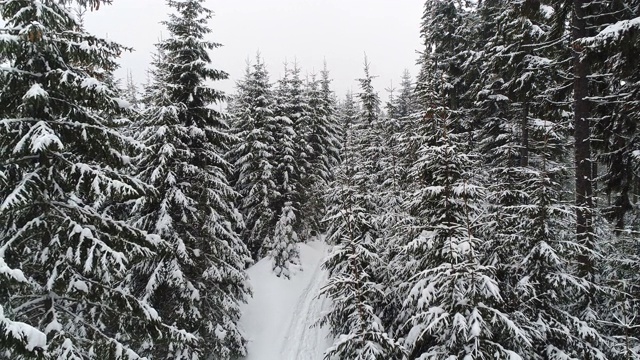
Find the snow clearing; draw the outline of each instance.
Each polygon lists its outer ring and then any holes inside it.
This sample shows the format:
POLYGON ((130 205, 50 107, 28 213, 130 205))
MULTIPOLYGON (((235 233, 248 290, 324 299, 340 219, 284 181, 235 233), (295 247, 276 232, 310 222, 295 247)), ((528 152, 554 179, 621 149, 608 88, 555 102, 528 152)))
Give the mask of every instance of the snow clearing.
POLYGON ((245 360, 322 360, 324 351, 333 344, 328 329, 313 326, 330 304, 326 298, 318 298, 318 293, 326 281, 327 275, 320 267, 330 247, 321 241, 315 241, 299 245, 301 267, 294 268, 290 279, 278 277, 271 271, 271 258, 262 259, 247 271, 253 288, 253 297, 242 307, 243 315, 240 324, 248 341, 248 356, 245 360))

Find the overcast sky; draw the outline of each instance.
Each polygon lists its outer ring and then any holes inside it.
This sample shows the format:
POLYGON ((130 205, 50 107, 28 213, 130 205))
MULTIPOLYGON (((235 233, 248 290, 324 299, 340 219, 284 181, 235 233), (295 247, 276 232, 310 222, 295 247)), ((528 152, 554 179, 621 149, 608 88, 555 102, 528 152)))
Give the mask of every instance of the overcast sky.
MULTIPOLYGON (((271 73, 272 82, 280 77, 285 59, 292 61, 296 58, 305 73, 321 70, 325 58, 334 80, 334 88, 340 95, 351 89, 357 91, 356 78, 361 76, 365 51, 369 59, 373 74, 378 76, 375 85, 379 93, 386 98, 385 89, 392 83, 397 84, 405 67, 416 75, 416 50, 420 50, 419 26, 424 0, 208 0, 206 5, 216 13, 210 24, 213 31, 211 40, 221 43, 225 46, 211 53, 216 66, 230 74, 230 80, 217 83, 220 89, 232 93, 236 82, 244 73, 247 58, 254 59, 256 51, 260 51, 271 73)), ((133 47, 135 51, 122 57, 122 69, 116 74, 123 79, 128 69, 132 71, 137 82, 142 83, 156 42, 166 31, 159 21, 165 20, 168 10, 164 0, 115 0, 113 5, 101 7, 99 11, 88 14, 86 20, 87 29, 98 36, 106 36, 127 46, 133 47)))

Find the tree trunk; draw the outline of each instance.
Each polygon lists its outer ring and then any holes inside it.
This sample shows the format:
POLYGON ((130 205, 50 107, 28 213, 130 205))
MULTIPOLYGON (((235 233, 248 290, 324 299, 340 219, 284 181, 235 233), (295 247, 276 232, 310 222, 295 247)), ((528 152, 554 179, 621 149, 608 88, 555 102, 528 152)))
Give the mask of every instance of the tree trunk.
MULTIPOLYGON (((591 131, 590 116, 590 106, 587 99, 589 91, 589 64, 582 59, 582 48, 578 41, 588 35, 586 25, 584 10, 585 0, 574 0, 572 24, 573 55, 574 61, 574 124, 575 154, 576 189, 577 242, 588 249, 594 249, 593 238, 592 215, 593 203, 591 147, 590 140, 591 131)), ((587 276, 592 273, 593 267, 591 256, 585 251, 579 260, 581 268, 581 276, 587 276)))

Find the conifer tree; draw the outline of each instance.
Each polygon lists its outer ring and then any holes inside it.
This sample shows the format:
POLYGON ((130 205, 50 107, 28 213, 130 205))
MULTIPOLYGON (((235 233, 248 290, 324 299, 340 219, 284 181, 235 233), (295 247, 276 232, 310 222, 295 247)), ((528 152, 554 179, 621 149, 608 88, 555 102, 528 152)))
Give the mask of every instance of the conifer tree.
POLYGON ((127 75, 125 87, 123 91, 124 95, 124 99, 129 102, 132 107, 137 108, 139 105, 140 100, 139 97, 138 88, 134 81, 131 71, 128 71, 127 75))
POLYGON ((347 95, 343 113, 346 136, 345 146, 341 155, 342 163, 336 168, 336 176, 327 195, 329 208, 324 221, 328 223, 328 242, 337 244, 323 266, 330 274, 328 283, 321 292, 333 300, 333 308, 319 323, 329 324, 338 341, 325 353, 327 357, 358 359, 402 359, 404 351, 397 341, 389 336, 379 315, 385 295, 384 285, 379 282, 385 266, 381 251, 384 240, 381 235, 378 209, 376 205, 377 188, 375 167, 376 163, 371 158, 370 153, 378 153, 374 145, 376 133, 371 128, 377 125, 379 113, 379 100, 373 88, 368 63, 365 61, 365 77, 359 80, 361 85, 360 97, 362 108, 358 114, 352 95, 347 95))
POLYGON ((290 203, 291 208, 297 219, 292 229, 298 234, 302 233, 302 225, 300 217, 302 205, 306 199, 303 188, 303 182, 308 173, 309 167, 308 158, 310 154, 310 150, 306 142, 305 133, 309 119, 310 111, 304 95, 303 83, 300 77, 300 68, 295 64, 293 69, 289 69, 286 65, 283 78, 279 80, 276 96, 275 127, 277 131, 275 136, 276 152, 275 163, 277 164, 276 173, 277 188, 280 196, 274 204, 275 213, 281 213, 286 203, 290 203))
POLYGON ((169 0, 168 5, 176 11, 165 23, 170 35, 157 45, 163 61, 157 63, 149 107, 145 109, 139 137, 149 148, 137 162, 141 179, 153 185, 157 192, 137 200, 132 211, 135 225, 167 239, 170 247, 148 261, 136 264, 137 284, 141 297, 153 303, 164 320, 183 333, 183 337, 166 337, 140 344, 144 353, 155 359, 196 359, 213 355, 220 360, 246 355, 245 341, 237 325, 240 316, 239 305, 249 292, 243 270, 248 257, 246 248, 235 231, 241 224, 241 217, 234 205, 235 193, 228 182, 231 166, 224 158, 234 139, 227 124, 227 117, 212 107, 225 99, 225 94, 205 83, 226 78, 227 73, 212 68, 208 51, 221 46, 204 39, 211 31, 207 24, 213 13, 202 5, 203 0, 169 0))
POLYGON ((309 121, 305 139, 310 149, 310 154, 308 159, 309 167, 309 173, 305 176, 304 183, 307 190, 306 203, 303 207, 306 233, 313 235, 322 231, 320 222, 324 207, 322 195, 332 177, 333 167, 337 162, 338 143, 337 143, 332 93, 329 87, 328 71, 325 66, 321 79, 317 79, 316 75, 312 74, 306 85, 306 101, 309 107, 309 121))
POLYGON ((407 205, 416 219, 414 227, 408 234, 416 234, 407 240, 400 257, 406 257, 405 268, 401 271, 403 282, 399 287, 405 296, 401 316, 405 326, 400 330, 412 359, 488 358, 507 359, 519 358, 518 343, 530 343, 530 336, 509 315, 501 311, 503 300, 493 266, 486 263, 487 256, 481 231, 482 203, 485 191, 479 180, 476 154, 470 149, 464 127, 456 123, 464 113, 454 111, 440 104, 447 101, 446 93, 438 92, 435 84, 443 84, 436 78, 432 78, 432 82, 422 85, 424 102, 428 103, 421 131, 422 143, 418 160, 411 169, 413 178, 420 182, 420 186, 407 205), (508 333, 512 337, 497 342, 495 334, 508 333))
POLYGON ((420 121, 420 110, 418 104, 415 84, 409 71, 405 69, 401 78, 399 91, 394 100, 389 102, 388 116, 397 119, 397 141, 399 161, 399 176, 404 186, 410 186, 411 182, 408 178, 408 173, 407 169, 415 162, 417 150, 414 137, 420 121))
POLYGON ((397 342, 388 336, 381 319, 377 316, 379 304, 384 300, 384 294, 373 275, 378 273, 378 269, 384 265, 376 247, 376 235, 374 224, 375 214, 371 213, 367 184, 366 169, 362 164, 364 155, 359 144, 367 126, 360 126, 362 119, 358 117, 352 95, 348 94, 345 105, 345 120, 346 142, 341 155, 342 163, 338 167, 328 195, 329 208, 324 220, 328 223, 328 242, 336 244, 327 260, 323 263, 323 267, 329 271, 329 281, 320 293, 333 300, 333 308, 320 321, 321 325, 329 325, 337 340, 325 355, 329 358, 372 359, 402 359, 403 350, 397 342))
POLYGON ((116 97, 115 89, 106 82, 116 65, 114 60, 124 50, 120 45, 88 34, 65 6, 56 1, 0 0, 0 13, 6 25, 0 30, 0 56, 9 62, 0 71, 4 80, 0 86, 0 222, 0 260, 3 276, 8 274, 21 284, 11 283, 2 292, 2 331, 0 350, 18 348, 8 357, 19 360, 21 347, 32 353, 34 346, 43 347, 40 331, 46 336, 46 349, 48 357, 71 359, 135 359, 139 357, 132 347, 133 339, 144 341, 155 333, 160 320, 149 304, 132 296, 126 286, 129 264, 149 257, 162 243, 157 236, 151 236, 108 215, 108 207, 150 190, 145 184, 123 174, 130 161, 129 153, 139 146, 119 133, 116 126, 124 102, 116 97))
MULTIPOLYGON (((353 126, 357 120, 357 118, 359 111, 359 105, 356 101, 353 93, 349 91, 341 102, 339 106, 338 112, 339 122, 339 128, 342 129, 342 133, 338 137, 340 143, 345 144, 347 139, 348 129, 353 126)), ((343 163, 343 154, 347 151, 345 146, 342 146, 340 150, 340 160, 338 164, 339 165, 343 163)))
POLYGON ((235 175, 235 182, 234 187, 239 194, 239 208, 244 217, 245 227, 243 234, 243 240, 247 245, 253 257, 257 259, 263 249, 264 244, 270 242, 280 211, 274 206, 280 195, 276 179, 276 133, 281 130, 275 126, 275 102, 268 75, 264 62, 258 57, 243 79, 238 85, 238 93, 234 99, 231 112, 234 119, 234 126, 236 134, 239 140, 230 153, 231 158, 234 163, 235 175))
POLYGON ((299 239, 297 234, 293 228, 296 221, 296 216, 290 202, 285 202, 278 220, 275 226, 274 233, 271 241, 266 244, 269 250, 269 255, 272 259, 273 263, 272 269, 277 276, 282 276, 289 278, 291 274, 291 269, 292 265, 300 265, 298 247, 297 243, 299 239))
MULTIPOLYGON (((323 70, 321 72, 321 78, 320 82, 321 86, 322 98, 324 110, 326 134, 326 141, 327 145, 325 149, 326 153, 326 161, 331 169, 339 163, 339 154, 342 146, 339 141, 339 137, 343 130, 338 117, 337 102, 335 95, 331 88, 331 81, 330 74, 325 61, 323 70)), ((333 180, 333 173, 331 172, 327 181, 333 180)))
MULTIPOLYGON (((560 151, 567 142, 567 122, 561 117, 548 120, 541 120, 549 116, 545 102, 545 90, 553 87, 549 54, 541 45, 549 34, 552 11, 539 3, 508 3, 500 1, 485 1, 480 9, 480 16, 483 25, 478 29, 478 36, 488 44, 481 56, 481 77, 477 80, 476 89, 478 95, 473 113, 479 126, 478 137, 478 149, 482 155, 486 173, 488 213, 486 219, 488 227, 483 232, 489 240, 487 246, 494 249, 488 262, 496 265, 496 272, 505 300, 503 311, 521 318, 543 310, 533 310, 527 315, 521 311, 529 306, 522 280, 530 277, 532 272, 543 271, 534 267, 544 264, 533 264, 526 270, 520 265, 536 241, 525 234, 536 226, 548 227, 544 220, 534 225, 522 214, 537 201, 535 193, 537 189, 530 184, 534 182, 548 190, 558 191, 557 183, 566 180, 566 172, 556 171, 554 185, 537 183, 540 174, 549 172, 541 168, 541 157, 548 161, 554 159, 563 159, 567 156, 560 151), (552 128, 553 137, 548 136, 548 127, 552 128), (546 140, 544 149, 541 145, 544 136, 546 140)), ((562 192, 556 192, 551 202, 540 206, 557 208, 562 200, 558 195, 567 196, 562 192)), ((553 243, 554 251, 559 251, 557 244, 553 243)), ((531 352, 527 349, 523 349, 523 355, 531 352)), ((499 336, 511 337, 507 332, 499 336)))
POLYGON ((605 298, 600 307, 606 332, 617 340, 617 346, 611 346, 610 356, 618 358, 640 358, 640 315, 637 310, 640 299, 640 278, 637 271, 640 254, 636 245, 638 234, 638 204, 637 197, 639 192, 638 161, 637 153, 640 148, 638 122, 639 71, 635 65, 638 54, 637 37, 640 21, 640 3, 636 1, 599 2, 598 17, 600 30, 596 35, 582 39, 579 43, 584 46, 586 61, 592 65, 592 70, 597 79, 596 93, 590 97, 593 108, 593 145, 594 155, 597 160, 598 189, 606 199, 599 200, 603 219, 596 223, 600 241, 605 243, 603 251, 607 254, 602 277, 605 283, 615 289, 614 295, 605 298))

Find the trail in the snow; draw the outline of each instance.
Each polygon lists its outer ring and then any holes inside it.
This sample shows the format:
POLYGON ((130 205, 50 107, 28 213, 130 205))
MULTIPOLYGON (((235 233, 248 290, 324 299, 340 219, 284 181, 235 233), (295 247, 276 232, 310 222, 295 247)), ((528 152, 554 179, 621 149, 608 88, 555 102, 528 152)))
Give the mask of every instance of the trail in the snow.
POLYGON ((326 272, 321 269, 321 264, 327 254, 328 246, 320 241, 300 245, 300 255, 303 271, 292 271, 291 279, 278 278, 272 272, 270 259, 263 259, 248 270, 253 289, 254 295, 244 307, 241 322, 242 328, 248 341, 248 356, 246 360, 322 360, 324 352, 332 343, 327 330, 319 327, 312 327, 329 305, 328 299, 318 298, 318 293, 326 281, 326 272))
POLYGON ((318 299, 317 296, 326 279, 318 263, 315 267, 310 281, 299 300, 293 313, 281 352, 284 359, 316 360, 319 342, 317 329, 309 327, 320 319, 325 299, 318 299))

